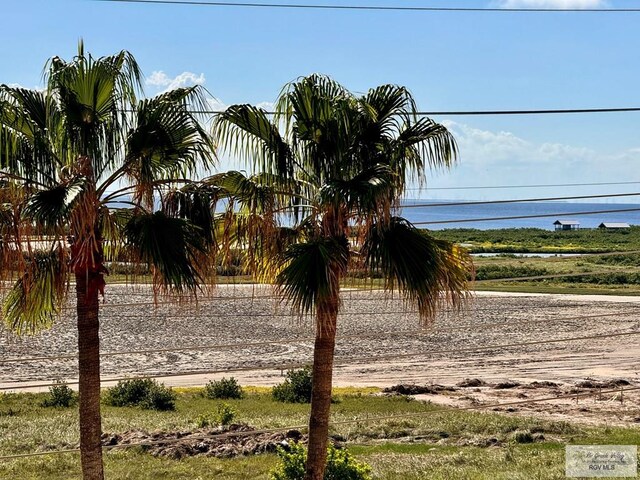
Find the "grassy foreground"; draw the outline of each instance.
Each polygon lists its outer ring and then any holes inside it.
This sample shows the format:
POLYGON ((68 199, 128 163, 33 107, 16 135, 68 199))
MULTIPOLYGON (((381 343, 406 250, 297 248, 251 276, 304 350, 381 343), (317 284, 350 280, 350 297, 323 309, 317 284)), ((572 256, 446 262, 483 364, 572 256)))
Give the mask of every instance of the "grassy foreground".
MULTIPOLYGON (((634 429, 578 426, 564 422, 548 421, 503 414, 435 410, 435 406, 401 397, 378 396, 375 389, 337 389, 332 418, 334 422, 360 420, 354 423, 335 426, 332 433, 342 435, 353 454, 373 467, 374 479, 492 479, 564 479, 564 447, 566 443, 583 444, 640 444, 640 431, 634 429), (423 416, 373 422, 372 417, 424 412, 423 416), (533 443, 524 443, 530 437, 537 438, 533 443)), ((154 457, 138 449, 108 451, 105 456, 107 478, 113 479, 267 479, 269 470, 277 463, 277 456, 271 454, 229 459, 195 457, 178 460, 154 457)), ((8 394, 0 396, 0 455, 76 447, 77 438, 77 412, 75 408, 65 409, 46 408, 39 406, 45 394, 8 394)), ((104 431, 113 433, 136 429, 150 431, 193 430, 197 416, 214 411, 220 402, 203 398, 198 389, 179 390, 176 412, 145 411, 135 408, 104 407, 104 431)), ((309 405, 275 403, 265 389, 251 389, 244 399, 225 401, 237 411, 236 421, 259 427, 281 427, 305 425, 309 405)), ((0 461, 0 479, 79 479, 78 453, 0 461)))

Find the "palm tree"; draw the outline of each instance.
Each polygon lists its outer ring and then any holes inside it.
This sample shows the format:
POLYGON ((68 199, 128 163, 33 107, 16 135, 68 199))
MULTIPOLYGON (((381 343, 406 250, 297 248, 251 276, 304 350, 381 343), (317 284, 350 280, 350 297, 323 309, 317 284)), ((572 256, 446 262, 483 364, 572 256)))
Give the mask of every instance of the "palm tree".
POLYGON ((4 322, 19 334, 32 333, 51 325, 63 307, 71 281, 75 280, 78 338, 80 444, 83 479, 103 480, 101 440, 99 331, 99 295, 104 293, 107 264, 115 261, 151 267, 155 292, 194 292, 207 273, 211 236, 186 220, 173 216, 170 211, 156 208, 158 194, 212 163, 214 156, 211 140, 187 107, 202 100, 202 92, 197 88, 176 89, 149 99, 136 99, 141 88, 139 67, 132 55, 125 51, 98 59, 86 54, 81 41, 77 56, 68 62, 54 56, 46 67, 47 88, 43 91, 0 85, 0 227, 3 277, 16 279, 3 301, 4 322))
POLYGON ((417 118, 415 102, 406 88, 390 85, 378 86, 362 96, 356 96, 328 77, 313 75, 287 85, 278 99, 274 121, 262 109, 247 105, 231 106, 214 121, 214 134, 223 149, 242 157, 256 169, 297 187, 287 206, 295 223, 283 236, 282 229, 271 229, 278 234, 265 234, 263 253, 275 255, 276 261, 262 262, 262 279, 271 276, 283 294, 301 314, 315 314, 316 326, 313 366, 313 381, 306 479, 319 480, 323 478, 326 460, 337 317, 340 310, 340 284, 352 269, 382 274, 385 290, 400 290, 406 301, 416 305, 424 322, 432 319, 441 304, 459 306, 466 295, 468 274, 471 268, 469 257, 455 246, 432 238, 396 214, 400 199, 410 181, 423 182, 428 169, 449 168, 456 159, 456 143, 446 128, 427 118, 417 118))

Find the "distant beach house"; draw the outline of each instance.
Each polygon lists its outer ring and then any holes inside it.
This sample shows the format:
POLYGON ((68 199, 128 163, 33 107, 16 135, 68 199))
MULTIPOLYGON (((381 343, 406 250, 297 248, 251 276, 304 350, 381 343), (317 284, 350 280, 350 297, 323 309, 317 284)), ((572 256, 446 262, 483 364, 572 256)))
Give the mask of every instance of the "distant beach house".
POLYGON ((597 227, 600 229, 614 230, 619 229, 629 229, 630 227, 631 226, 627 223, 619 222, 603 222, 597 227))
POLYGON ((556 220, 553 224, 555 227, 555 231, 559 231, 578 230, 580 226, 579 222, 575 220, 556 220))

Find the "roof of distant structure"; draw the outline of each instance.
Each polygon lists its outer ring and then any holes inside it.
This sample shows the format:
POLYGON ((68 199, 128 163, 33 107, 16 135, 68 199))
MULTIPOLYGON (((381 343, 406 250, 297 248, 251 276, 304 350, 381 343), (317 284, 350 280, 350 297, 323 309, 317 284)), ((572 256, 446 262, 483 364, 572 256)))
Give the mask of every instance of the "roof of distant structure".
POLYGON ((604 222, 599 225, 599 228, 630 228, 630 226, 628 223, 620 222, 604 222))
POLYGON ((554 223, 554 225, 579 225, 580 223, 578 221, 574 220, 556 220, 554 223))

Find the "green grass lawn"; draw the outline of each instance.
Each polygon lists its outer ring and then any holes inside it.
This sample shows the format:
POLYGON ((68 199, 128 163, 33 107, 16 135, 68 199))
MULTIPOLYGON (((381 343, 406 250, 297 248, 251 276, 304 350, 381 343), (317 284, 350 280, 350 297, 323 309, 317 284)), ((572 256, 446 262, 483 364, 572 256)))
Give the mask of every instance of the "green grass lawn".
MULTIPOLYGON (((401 397, 378 396, 375 389, 337 389, 332 410, 332 421, 357 421, 333 427, 333 433, 341 435, 357 458, 372 465, 375 479, 557 479, 564 478, 564 447, 565 443, 584 444, 640 444, 640 430, 631 428, 585 427, 557 421, 549 421, 503 414, 435 410, 435 406, 401 397), (543 440, 528 444, 516 442, 515 433, 524 431, 544 436, 543 440), (375 417, 421 412, 422 416, 374 421, 375 417)), ((199 457, 176 460, 154 457, 138 448, 126 450, 112 450, 105 453, 107 479, 267 479, 269 470, 277 463, 277 456, 268 454, 230 459, 199 457)), ((5 394, 0 397, 0 455, 75 447, 78 440, 76 408, 64 409, 46 408, 39 406, 45 394, 5 394)), ((137 408, 104 407, 104 432, 119 433, 133 429, 173 431, 193 429, 199 415, 213 412, 220 402, 203 398, 197 389, 179 390, 176 412, 143 411, 137 408)), ((303 425, 307 422, 309 405, 275 403, 264 389, 251 389, 244 399, 225 401, 237 411, 237 420, 257 427, 274 428, 303 425)), ((0 461, 0 479, 37 479, 58 480, 79 478, 78 453, 71 453, 4 461, 0 461)))

